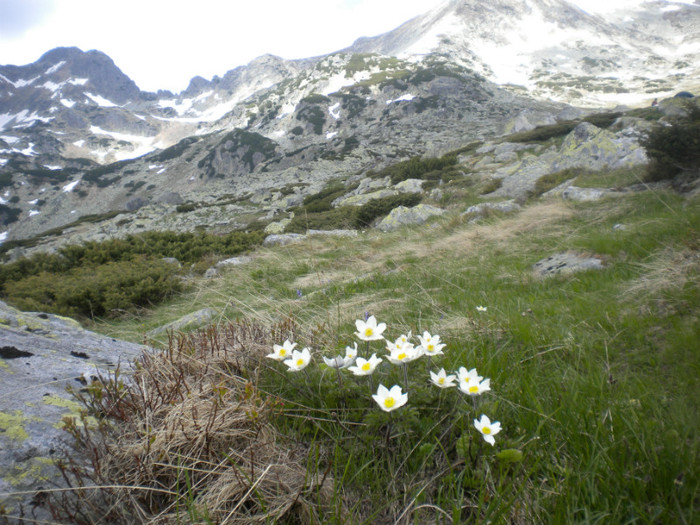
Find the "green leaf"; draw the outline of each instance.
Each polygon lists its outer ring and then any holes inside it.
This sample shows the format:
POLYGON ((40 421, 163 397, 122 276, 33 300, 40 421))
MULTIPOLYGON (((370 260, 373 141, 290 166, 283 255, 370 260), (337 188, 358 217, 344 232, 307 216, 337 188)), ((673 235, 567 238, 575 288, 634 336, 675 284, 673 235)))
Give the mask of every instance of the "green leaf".
POLYGON ((500 461, 507 463, 520 463, 523 459, 523 454, 521 450, 515 449, 506 449, 496 454, 496 458, 500 461))

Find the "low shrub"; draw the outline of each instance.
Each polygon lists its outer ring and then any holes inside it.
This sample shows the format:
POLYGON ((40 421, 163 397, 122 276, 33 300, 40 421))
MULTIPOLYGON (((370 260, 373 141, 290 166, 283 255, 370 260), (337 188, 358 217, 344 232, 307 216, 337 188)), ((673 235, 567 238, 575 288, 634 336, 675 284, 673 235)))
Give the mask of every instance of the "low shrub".
POLYGON ((182 283, 176 276, 176 268, 171 264, 151 258, 140 257, 134 260, 107 263, 103 265, 75 268, 60 274, 49 272, 44 272, 15 281, 5 283, 5 296, 8 301, 22 310, 37 311, 47 311, 65 315, 77 315, 91 318, 106 316, 110 317, 135 308, 153 305, 182 290, 182 283))
POLYGON ((398 195, 377 199, 373 199, 360 207, 357 212, 355 220, 355 227, 359 229, 369 227, 375 219, 388 214, 395 208, 401 206, 412 207, 420 203, 422 199, 421 194, 398 194, 398 195))
POLYGON ((689 173, 696 179, 700 174, 700 108, 689 102, 687 116, 675 120, 671 126, 660 126, 654 129, 643 143, 650 160, 646 176, 646 181, 657 181, 671 179, 682 173, 689 173))

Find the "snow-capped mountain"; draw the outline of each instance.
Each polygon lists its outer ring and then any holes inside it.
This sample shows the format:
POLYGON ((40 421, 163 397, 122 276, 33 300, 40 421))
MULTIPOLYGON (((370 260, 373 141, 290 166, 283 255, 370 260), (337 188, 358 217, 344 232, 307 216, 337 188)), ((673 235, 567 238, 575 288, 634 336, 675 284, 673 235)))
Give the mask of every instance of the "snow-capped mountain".
POLYGON ((24 238, 74 222, 79 216, 138 209, 147 205, 171 205, 184 200, 213 203, 224 196, 256 204, 272 214, 322 187, 328 179, 361 177, 365 172, 414 155, 439 155, 471 141, 580 115, 574 106, 611 107, 620 103, 641 104, 699 86, 700 6, 651 0, 605 19, 591 15, 563 0, 451 0, 381 36, 360 39, 347 49, 324 56, 292 61, 266 55, 211 80, 195 77, 184 92, 142 92, 104 53, 62 47, 48 52, 35 63, 22 66, 0 66, 0 240, 24 238))
POLYGON ((589 13, 564 0, 495 0, 488 2, 452 0, 425 14, 407 22, 392 32, 372 38, 359 39, 345 51, 383 54, 413 60, 437 54, 480 73, 494 82, 524 87, 532 95, 585 106, 602 106, 620 104, 640 104, 659 96, 667 96, 681 89, 698 86, 700 75, 700 5, 662 0, 640 1, 636 6, 612 11, 604 18, 589 13))

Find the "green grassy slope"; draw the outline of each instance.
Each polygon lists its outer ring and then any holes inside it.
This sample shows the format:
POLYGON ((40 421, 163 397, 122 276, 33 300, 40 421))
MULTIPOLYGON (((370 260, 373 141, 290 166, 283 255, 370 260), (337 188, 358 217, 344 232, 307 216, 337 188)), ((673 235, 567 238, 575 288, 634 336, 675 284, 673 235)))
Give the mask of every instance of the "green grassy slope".
MULTIPOLYGON (((201 307, 220 309, 219 326, 239 318, 269 326, 292 319, 299 347, 310 346, 314 356, 305 373, 289 374, 283 364, 263 359, 254 379, 263 396, 283 402, 285 408, 269 420, 287 446, 307 450, 308 477, 327 476, 332 488, 329 506, 311 498, 305 520, 322 523, 694 523, 700 518, 699 426, 700 256, 700 198, 656 189, 589 203, 569 203, 556 198, 534 201, 514 216, 493 216, 473 224, 454 213, 426 225, 391 233, 365 232, 354 238, 309 238, 298 244, 257 250, 252 263, 232 268, 213 280, 200 280, 189 292, 138 317, 94 324, 95 329, 116 337, 141 341, 144 332, 201 307), (448 346, 430 364, 424 357, 408 365, 409 402, 390 415, 379 410, 369 395, 369 382, 343 371, 342 388, 320 357, 334 355, 353 343, 354 322, 368 312, 389 325, 385 334, 390 341, 404 333, 437 332, 448 346), (533 276, 532 264, 549 255, 567 250, 600 256, 606 268, 544 279, 533 276), (453 371, 464 365, 491 379, 491 391, 473 399, 454 389, 442 391, 429 384, 428 369, 453 371), (494 447, 485 444, 471 422, 483 413, 503 424, 494 447)), ((403 371, 385 361, 374 375, 374 384, 404 384, 403 371)), ((374 342, 368 351, 361 342, 360 356, 385 355, 384 345, 374 342)))

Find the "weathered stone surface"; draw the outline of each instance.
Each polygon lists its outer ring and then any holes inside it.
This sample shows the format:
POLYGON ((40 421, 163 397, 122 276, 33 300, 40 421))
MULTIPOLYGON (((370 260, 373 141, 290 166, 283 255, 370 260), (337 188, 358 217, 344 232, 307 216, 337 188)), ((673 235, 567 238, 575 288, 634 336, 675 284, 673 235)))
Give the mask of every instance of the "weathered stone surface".
POLYGON ((357 188, 336 199, 332 202, 332 206, 335 207, 342 205, 345 200, 355 196, 373 192, 379 189, 387 188, 391 184, 389 176, 381 179, 377 179, 366 177, 361 180, 357 188))
POLYGON ((206 279, 211 279, 217 277, 219 274, 217 268, 209 268, 204 272, 203 277, 206 279))
POLYGON ((562 199, 582 202, 597 201, 606 196, 620 193, 610 189, 604 188, 582 188, 574 186, 569 186, 561 192, 562 199))
POLYGON ((10 515, 15 515, 20 504, 31 514, 31 492, 43 487, 50 488, 53 483, 62 483, 52 461, 70 447, 71 439, 62 429, 62 421, 64 417, 77 418, 80 407, 66 390, 67 386, 80 389, 85 381, 100 374, 105 376, 119 364, 122 371, 128 371, 130 361, 138 357, 144 348, 140 345, 120 341, 85 330, 74 320, 50 314, 21 312, 0 301, 0 498, 10 515), (30 491, 28 495, 12 495, 23 491, 30 491))
POLYGON ((406 225, 419 224, 425 223, 430 218, 444 214, 446 210, 425 204, 420 204, 411 208, 400 206, 391 211, 377 226, 377 229, 384 231, 391 231, 406 225))
POLYGON ((383 189, 369 193, 356 195, 334 201, 333 206, 361 206, 373 199, 378 199, 396 195, 400 192, 394 189, 383 189))
POLYGON ((135 197, 126 202, 125 209, 128 211, 134 211, 139 209, 147 205, 148 201, 141 197, 135 197))
POLYGON ((172 322, 152 330, 147 333, 148 336, 156 336, 171 331, 189 331, 203 326, 209 323, 214 317, 218 315, 218 311, 212 308, 205 308, 192 313, 172 322))
POLYGON ((263 242, 263 246, 285 245, 290 243, 295 242, 302 240, 305 236, 301 234, 293 233, 289 233, 287 234, 275 234, 269 235, 265 238, 263 242))
POLYGON ((600 258, 595 256, 590 256, 569 251, 555 254, 539 261, 533 265, 533 270, 536 275, 540 277, 547 277, 559 274, 569 274, 581 271, 596 269, 604 269, 605 266, 600 258))
POLYGON ((407 179, 395 185, 395 189, 403 193, 421 193, 424 181, 419 179, 407 179))
POLYGON ((522 209, 522 208, 518 203, 513 200, 506 200, 508 201, 494 202, 486 202, 471 206, 461 215, 473 215, 471 216, 483 215, 491 211, 495 211, 503 213, 513 213, 522 209))
POLYGON ((636 138, 627 136, 623 133, 615 134, 607 130, 603 130, 589 123, 583 122, 567 135, 559 149, 551 148, 537 156, 525 152, 520 161, 497 170, 493 175, 502 179, 502 186, 489 195, 496 197, 524 198, 533 190, 538 179, 547 174, 559 172, 568 169, 579 168, 594 171, 636 166, 647 163, 646 151, 640 146, 636 138))
POLYGON ((555 117, 551 113, 527 109, 521 112, 510 122, 506 125, 505 132, 508 133, 517 133, 534 129, 538 126, 549 125, 556 123, 555 117))
POLYGON ((359 233, 355 230, 308 230, 307 235, 310 236, 326 236, 349 237, 356 237, 359 233))
POLYGON ((179 193, 175 192, 167 192, 155 199, 156 203, 175 205, 183 203, 183 199, 179 193))
POLYGON ((251 262, 253 260, 252 257, 246 256, 235 257, 226 259, 218 262, 216 265, 217 268, 225 268, 229 266, 237 266, 251 262))
POLYGON ((286 218, 279 221, 270 223, 265 227, 264 232, 270 234, 279 234, 283 233, 288 224, 291 222, 291 218, 286 218))

